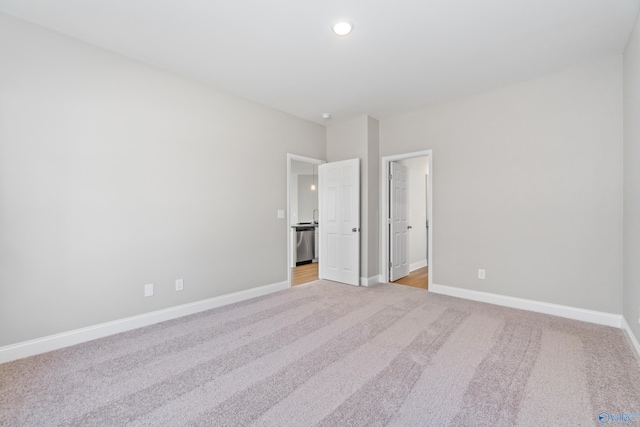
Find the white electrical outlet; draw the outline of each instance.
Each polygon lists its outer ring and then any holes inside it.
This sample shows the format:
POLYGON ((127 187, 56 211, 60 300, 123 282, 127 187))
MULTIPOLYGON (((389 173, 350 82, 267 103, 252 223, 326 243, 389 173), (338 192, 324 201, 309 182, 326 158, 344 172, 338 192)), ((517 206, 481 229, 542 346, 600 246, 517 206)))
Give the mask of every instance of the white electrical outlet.
POLYGON ((485 270, 483 269, 479 269, 478 272, 478 279, 480 279, 484 280, 485 278, 485 270))
POLYGON ((144 287, 144 296, 146 297, 153 296, 154 291, 154 287, 153 283, 149 284, 146 284, 144 287))
POLYGON ((183 284, 183 279, 177 279, 175 282, 175 290, 178 291, 182 291, 184 283, 183 284))

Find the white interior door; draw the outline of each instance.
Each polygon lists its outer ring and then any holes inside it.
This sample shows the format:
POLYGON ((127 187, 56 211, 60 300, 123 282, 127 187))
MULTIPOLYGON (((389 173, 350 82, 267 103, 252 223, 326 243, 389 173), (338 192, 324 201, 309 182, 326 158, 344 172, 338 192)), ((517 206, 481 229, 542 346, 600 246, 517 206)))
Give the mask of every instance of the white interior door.
POLYGON ((320 216, 319 223, 320 246, 319 269, 320 278, 358 286, 360 273, 360 159, 352 159, 344 161, 324 164, 318 167, 320 216))
POLYGON ((389 228, 390 236, 389 240, 390 244, 390 264, 389 281, 392 282, 410 274, 409 241, 409 231, 411 227, 409 224, 408 175, 408 167, 398 162, 390 162, 390 224, 389 228))

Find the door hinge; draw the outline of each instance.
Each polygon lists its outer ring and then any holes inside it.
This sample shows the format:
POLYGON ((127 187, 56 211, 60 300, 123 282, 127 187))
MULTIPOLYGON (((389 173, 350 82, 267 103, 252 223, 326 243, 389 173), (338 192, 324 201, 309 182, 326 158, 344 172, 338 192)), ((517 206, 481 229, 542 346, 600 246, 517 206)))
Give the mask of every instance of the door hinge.
POLYGON ((393 175, 391 174, 388 175, 388 180, 391 181, 392 181, 393 177, 393 175))
POLYGON ((392 261, 389 261, 389 263, 388 267, 391 268, 392 268, 393 264, 392 265, 392 261))
POLYGON ((392 222, 391 218, 388 218, 388 225, 392 224, 392 222))

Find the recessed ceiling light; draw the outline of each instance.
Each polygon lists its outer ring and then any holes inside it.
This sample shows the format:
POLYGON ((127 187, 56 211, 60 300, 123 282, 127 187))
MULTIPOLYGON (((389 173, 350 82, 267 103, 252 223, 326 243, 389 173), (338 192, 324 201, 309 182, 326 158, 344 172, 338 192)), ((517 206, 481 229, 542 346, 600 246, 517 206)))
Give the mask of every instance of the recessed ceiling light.
POLYGON ((336 35, 343 36, 347 35, 351 32, 353 28, 353 24, 347 21, 340 21, 342 22, 337 22, 333 27, 333 31, 336 35))

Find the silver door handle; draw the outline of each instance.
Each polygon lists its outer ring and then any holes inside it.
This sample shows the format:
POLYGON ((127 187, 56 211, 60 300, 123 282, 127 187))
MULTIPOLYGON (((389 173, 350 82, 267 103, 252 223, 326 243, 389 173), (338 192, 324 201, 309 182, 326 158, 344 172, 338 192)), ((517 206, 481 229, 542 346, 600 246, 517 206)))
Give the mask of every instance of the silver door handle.
POLYGON ((361 230, 358 228, 354 228, 356 227, 352 228, 352 232, 358 232, 361 230))

